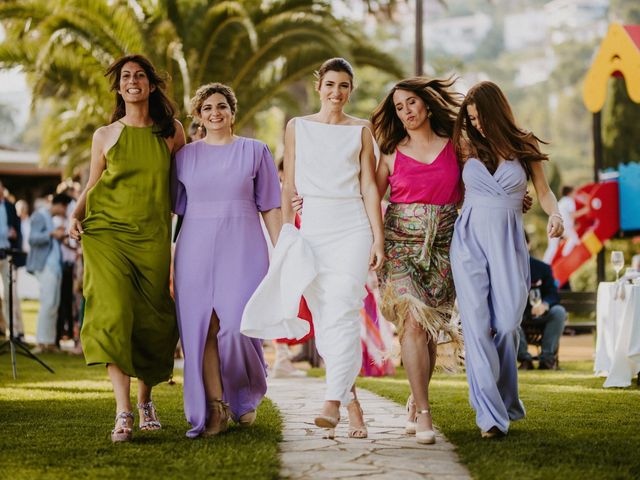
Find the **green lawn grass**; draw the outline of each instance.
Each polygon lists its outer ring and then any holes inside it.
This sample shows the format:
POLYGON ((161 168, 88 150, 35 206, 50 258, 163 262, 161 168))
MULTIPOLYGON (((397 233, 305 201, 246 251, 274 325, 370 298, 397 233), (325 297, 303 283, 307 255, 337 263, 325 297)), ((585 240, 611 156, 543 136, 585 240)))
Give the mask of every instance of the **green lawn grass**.
MULTIPOLYGON (((477 479, 626 479, 640 479, 640 389, 635 386, 625 389, 603 389, 603 379, 592 376, 592 362, 563 362, 563 371, 527 371, 520 374, 520 394, 527 411, 527 418, 512 424, 508 437, 496 440, 482 440, 475 424, 475 415, 468 403, 468 389, 465 376, 437 373, 431 383, 430 395, 434 422, 456 447, 461 460, 477 479)), ((410 390, 404 372, 401 368, 397 375, 391 378, 358 378, 358 385, 404 405, 410 390)))
POLYGON ((219 479, 278 479, 279 465, 277 443, 281 437, 281 418, 272 403, 266 399, 259 408, 257 422, 250 428, 233 427, 226 433, 213 438, 191 440, 184 437, 188 426, 182 411, 182 378, 176 377, 176 385, 163 384, 154 389, 154 398, 164 428, 158 432, 134 432, 134 442, 127 444, 111 444, 109 433, 113 427, 114 401, 104 367, 86 367, 82 358, 61 354, 40 355, 57 373, 51 374, 33 361, 22 356, 18 357, 18 380, 12 379, 9 355, 3 353, 0 357, 0 477, 14 480, 27 479, 131 478, 178 479, 214 478, 219 479))

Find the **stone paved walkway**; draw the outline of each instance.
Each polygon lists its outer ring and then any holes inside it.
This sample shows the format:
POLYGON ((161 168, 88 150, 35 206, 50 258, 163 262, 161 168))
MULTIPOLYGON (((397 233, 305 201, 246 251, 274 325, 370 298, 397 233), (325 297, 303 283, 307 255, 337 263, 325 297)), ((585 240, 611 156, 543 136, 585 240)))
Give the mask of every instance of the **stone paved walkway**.
POLYGON ((348 439, 346 409, 342 409, 343 418, 336 430, 336 438, 332 440, 323 438, 323 432, 313 424, 313 418, 320 410, 324 393, 324 380, 316 378, 270 379, 267 395, 279 408, 284 420, 283 441, 280 446, 282 463, 281 477, 293 480, 324 479, 394 480, 435 479, 462 480, 471 478, 467 469, 459 463, 454 447, 438 432, 436 445, 420 445, 415 442, 415 438, 404 433, 405 414, 404 408, 393 402, 361 389, 358 395, 364 410, 369 433, 369 439, 348 439))

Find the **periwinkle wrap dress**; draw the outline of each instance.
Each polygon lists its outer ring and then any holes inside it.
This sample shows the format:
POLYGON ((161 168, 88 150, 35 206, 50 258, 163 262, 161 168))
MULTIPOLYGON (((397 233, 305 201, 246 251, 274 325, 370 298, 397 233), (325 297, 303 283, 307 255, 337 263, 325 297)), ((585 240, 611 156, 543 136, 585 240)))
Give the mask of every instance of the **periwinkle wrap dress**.
POLYGON ((85 219, 82 223, 84 232, 82 239, 85 268, 84 278, 85 314, 81 335, 86 364, 115 364, 126 374, 143 380, 149 387, 169 379, 173 370, 173 357, 178 339, 175 308, 169 289, 170 267, 170 235, 171 213, 169 180, 171 156, 165 140, 154 133, 154 127, 133 127, 124 125, 115 145, 107 152, 105 169, 99 180, 87 194, 85 219))
POLYGON ((529 256, 524 235, 522 216, 523 199, 526 192, 527 176, 519 160, 501 162, 493 176, 480 160, 471 157, 465 163, 462 175, 466 191, 463 207, 455 225, 451 251, 451 262, 465 344, 465 361, 469 387, 470 402, 476 413, 476 423, 484 432, 496 426, 504 433, 508 431, 510 420, 518 420, 526 414, 518 395, 517 359, 518 330, 527 301, 530 282, 529 256))
POLYGON ((175 251, 174 287, 182 345, 184 352, 184 405, 186 418, 193 428, 187 432, 187 437, 197 437, 204 429, 208 417, 203 379, 203 354, 212 312, 219 318, 218 348, 224 400, 229 403, 235 419, 257 408, 266 391, 266 366, 260 341, 240 334, 240 322, 245 305, 268 270, 268 247, 259 221, 259 213, 280 207, 280 186, 272 156, 264 143, 248 138, 238 137, 228 145, 212 145, 199 141, 186 145, 178 152, 172 177, 175 213, 184 216, 175 251))

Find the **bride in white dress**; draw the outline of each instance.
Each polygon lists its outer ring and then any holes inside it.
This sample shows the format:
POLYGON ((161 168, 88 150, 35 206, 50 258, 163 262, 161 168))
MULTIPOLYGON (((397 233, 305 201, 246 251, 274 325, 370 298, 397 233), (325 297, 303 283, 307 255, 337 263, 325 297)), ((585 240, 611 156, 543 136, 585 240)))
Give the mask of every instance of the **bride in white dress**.
POLYGON ((328 434, 331 438, 340 417, 340 405, 346 403, 349 416, 349 437, 366 439, 367 431, 354 383, 361 367, 360 313, 366 293, 365 285, 369 268, 378 269, 383 261, 383 231, 379 195, 375 181, 375 160, 372 130, 369 121, 346 115, 343 110, 353 90, 353 69, 342 57, 326 60, 319 70, 317 87, 321 103, 320 111, 312 115, 292 119, 286 127, 282 211, 284 223, 295 223, 291 201, 298 195, 304 199, 304 209, 300 234, 313 252, 317 274, 303 293, 313 317, 317 349, 325 363, 327 388, 322 411, 315 419, 316 426, 329 429, 328 434))

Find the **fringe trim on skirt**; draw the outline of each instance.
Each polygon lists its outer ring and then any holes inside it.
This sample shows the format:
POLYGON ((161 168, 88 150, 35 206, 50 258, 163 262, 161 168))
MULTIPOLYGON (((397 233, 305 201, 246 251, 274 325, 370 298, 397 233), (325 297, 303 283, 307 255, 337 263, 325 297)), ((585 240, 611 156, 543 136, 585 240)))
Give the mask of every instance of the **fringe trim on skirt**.
POLYGON ((450 372, 456 372, 463 362, 463 339, 459 324, 458 317, 455 307, 450 306, 442 307, 433 307, 425 304, 410 294, 398 295, 392 287, 382 287, 380 310, 385 319, 391 322, 395 325, 401 344, 405 332, 404 325, 409 318, 413 318, 426 332, 428 341, 436 338, 438 345, 451 344, 453 355, 442 355, 442 350, 438 355, 438 365, 444 370, 450 372))

